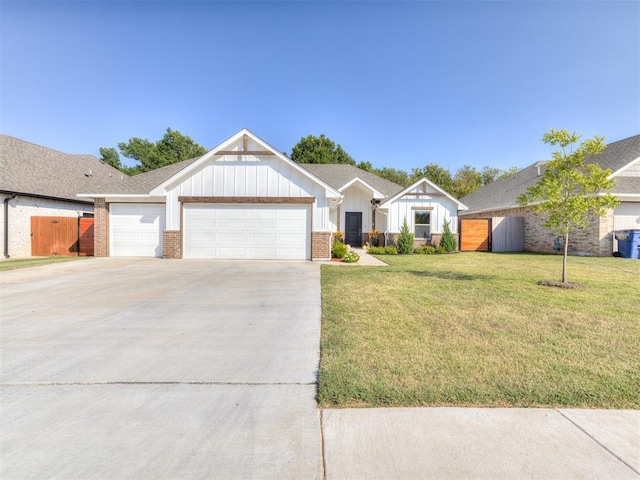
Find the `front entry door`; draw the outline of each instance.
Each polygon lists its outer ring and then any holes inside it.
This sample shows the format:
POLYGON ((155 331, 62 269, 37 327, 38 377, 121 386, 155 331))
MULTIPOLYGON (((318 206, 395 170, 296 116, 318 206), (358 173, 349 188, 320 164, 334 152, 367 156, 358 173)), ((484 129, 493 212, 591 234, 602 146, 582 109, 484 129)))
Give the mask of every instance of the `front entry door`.
POLYGON ((345 233, 345 241, 348 245, 360 247, 362 246, 362 212, 345 212, 345 222, 346 226, 345 233))

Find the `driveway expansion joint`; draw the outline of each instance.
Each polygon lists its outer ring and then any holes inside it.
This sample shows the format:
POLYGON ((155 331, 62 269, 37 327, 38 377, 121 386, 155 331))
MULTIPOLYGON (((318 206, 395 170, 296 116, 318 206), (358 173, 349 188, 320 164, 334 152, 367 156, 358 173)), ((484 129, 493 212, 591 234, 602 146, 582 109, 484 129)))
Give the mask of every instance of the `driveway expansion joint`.
POLYGON ((635 473, 640 476, 640 472, 628 463, 622 458, 597 439, 570 417, 566 415, 559 409, 555 409, 560 415, 566 419, 586 435, 598 445, 618 460, 635 473))

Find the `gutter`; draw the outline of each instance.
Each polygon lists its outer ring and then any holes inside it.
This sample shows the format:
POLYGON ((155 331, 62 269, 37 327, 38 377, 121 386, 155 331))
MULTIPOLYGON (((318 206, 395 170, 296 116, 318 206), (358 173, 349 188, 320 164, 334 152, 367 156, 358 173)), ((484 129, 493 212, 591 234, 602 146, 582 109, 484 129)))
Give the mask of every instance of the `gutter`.
POLYGON ((10 196, 5 198, 3 202, 4 204, 4 255, 6 259, 10 258, 8 251, 9 236, 8 233, 9 219, 8 215, 9 211, 9 201, 15 198, 16 194, 14 193, 10 196))

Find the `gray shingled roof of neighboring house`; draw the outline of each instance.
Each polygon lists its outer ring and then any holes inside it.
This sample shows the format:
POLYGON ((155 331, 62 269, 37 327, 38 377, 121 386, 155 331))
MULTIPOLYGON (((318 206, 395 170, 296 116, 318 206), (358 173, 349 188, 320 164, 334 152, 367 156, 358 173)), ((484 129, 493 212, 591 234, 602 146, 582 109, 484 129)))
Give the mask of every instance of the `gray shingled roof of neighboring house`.
MULTIPOLYGON (((517 197, 539 181, 539 174, 544 174, 546 161, 540 161, 529 166, 508 177, 491 183, 460 199, 460 201, 470 208, 464 215, 476 212, 495 210, 518 207, 517 197)), ((589 159, 586 163, 598 163, 601 167, 615 172, 640 156, 640 134, 629 138, 608 144, 606 149, 600 154, 589 159)), ((616 177, 616 184, 612 191, 617 194, 623 194, 640 193, 640 177, 616 177)))
POLYGON ((374 174, 349 164, 298 164, 335 189, 339 189, 357 177, 371 186, 387 197, 393 196, 403 190, 405 187, 382 178, 374 174))
POLYGON ((614 173, 632 161, 640 157, 640 134, 625 139, 608 144, 604 151, 600 154, 591 158, 587 163, 593 162, 597 163, 604 169, 609 169, 614 173))
POLYGON ((157 169, 128 177, 124 181, 117 184, 107 184, 99 185, 88 191, 80 192, 86 194, 109 194, 116 195, 120 194, 125 195, 148 194, 156 187, 160 185, 177 173, 184 169, 200 157, 195 158, 179 162, 157 169))
POLYGON ((20 194, 41 196, 81 202, 90 202, 90 200, 78 198, 76 194, 93 189, 96 184, 108 184, 113 188, 126 179, 126 175, 92 155, 78 154, 67 154, 31 143, 14 137, 2 134, 0 138, 0 191, 20 194))

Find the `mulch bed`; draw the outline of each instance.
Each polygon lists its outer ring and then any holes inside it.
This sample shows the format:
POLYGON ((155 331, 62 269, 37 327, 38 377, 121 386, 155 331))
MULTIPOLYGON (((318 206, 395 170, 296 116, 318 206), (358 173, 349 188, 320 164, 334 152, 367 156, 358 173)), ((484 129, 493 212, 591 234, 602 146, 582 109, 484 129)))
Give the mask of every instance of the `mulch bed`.
POLYGON ((563 282, 551 280, 542 280, 537 282, 538 285, 555 287, 567 289, 582 289, 586 288, 586 285, 578 283, 568 282, 563 282))

